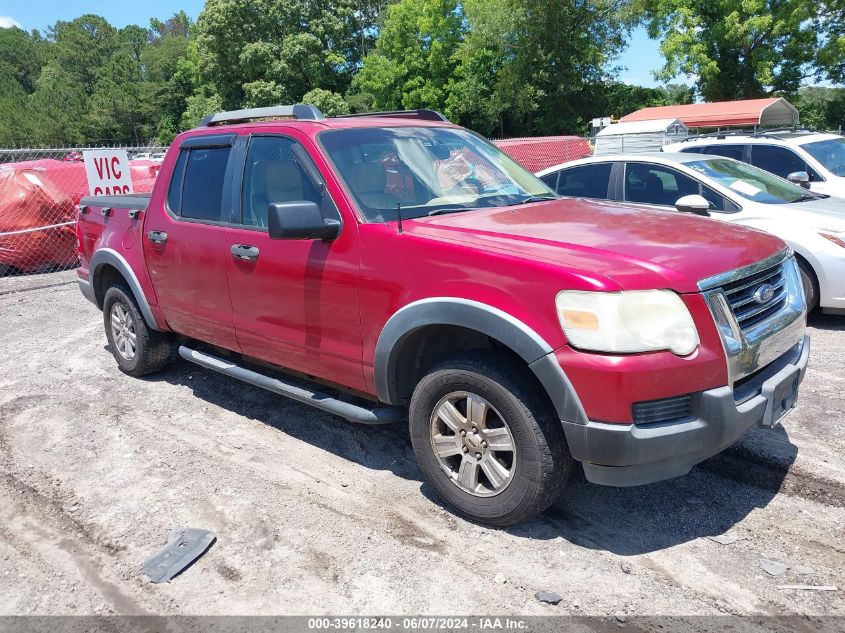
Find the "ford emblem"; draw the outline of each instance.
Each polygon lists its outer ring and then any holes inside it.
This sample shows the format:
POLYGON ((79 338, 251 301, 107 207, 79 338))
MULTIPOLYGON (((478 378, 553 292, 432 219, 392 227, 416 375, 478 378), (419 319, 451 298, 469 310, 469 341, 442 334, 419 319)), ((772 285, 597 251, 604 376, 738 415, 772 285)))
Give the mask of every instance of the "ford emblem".
POLYGON ((753 293, 753 298, 757 304, 764 304, 770 301, 773 297, 775 293, 775 287, 771 284, 766 283, 759 286, 753 293))

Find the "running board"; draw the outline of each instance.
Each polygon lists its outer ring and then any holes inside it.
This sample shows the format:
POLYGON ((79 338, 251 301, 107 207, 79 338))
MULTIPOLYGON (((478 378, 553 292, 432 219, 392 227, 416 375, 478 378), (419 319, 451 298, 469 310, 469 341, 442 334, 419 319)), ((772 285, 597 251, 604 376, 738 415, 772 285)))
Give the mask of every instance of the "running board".
POLYGON ((206 368, 259 387, 357 423, 372 425, 390 424, 403 418, 404 412, 400 407, 383 406, 365 407, 341 400, 327 394, 284 382, 278 379, 247 369, 228 360, 189 348, 183 345, 179 347, 179 355, 184 359, 206 368))

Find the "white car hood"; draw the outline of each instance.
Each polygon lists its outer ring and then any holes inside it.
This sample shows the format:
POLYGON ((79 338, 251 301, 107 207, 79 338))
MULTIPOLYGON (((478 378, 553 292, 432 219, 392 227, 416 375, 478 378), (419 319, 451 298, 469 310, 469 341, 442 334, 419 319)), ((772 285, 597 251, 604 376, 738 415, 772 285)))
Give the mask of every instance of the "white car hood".
POLYGON ((838 232, 845 232, 845 198, 827 197, 822 199, 778 205, 766 205, 773 209, 780 209, 787 214, 793 214, 800 211, 800 220, 807 223, 808 228, 825 229, 838 232))

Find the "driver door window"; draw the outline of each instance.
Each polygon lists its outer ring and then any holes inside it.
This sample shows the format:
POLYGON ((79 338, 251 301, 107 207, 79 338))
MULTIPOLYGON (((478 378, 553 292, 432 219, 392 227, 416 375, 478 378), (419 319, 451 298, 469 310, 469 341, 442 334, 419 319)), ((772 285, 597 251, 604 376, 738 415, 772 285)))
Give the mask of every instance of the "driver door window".
POLYGON ((628 202, 666 206, 674 206, 678 199, 685 196, 700 193, 699 183, 691 178, 672 169, 661 166, 642 163, 627 163, 625 167, 625 184, 624 199, 628 202))
POLYGON ((701 195, 710 203, 712 211, 716 211, 730 213, 734 213, 741 210, 736 204, 710 188, 703 185, 701 187, 701 195))
POLYGON ((272 137, 253 137, 250 143, 246 161, 242 198, 242 225, 267 229, 268 204, 301 201, 311 201, 321 205, 322 197, 291 151, 294 141, 288 138, 272 137))

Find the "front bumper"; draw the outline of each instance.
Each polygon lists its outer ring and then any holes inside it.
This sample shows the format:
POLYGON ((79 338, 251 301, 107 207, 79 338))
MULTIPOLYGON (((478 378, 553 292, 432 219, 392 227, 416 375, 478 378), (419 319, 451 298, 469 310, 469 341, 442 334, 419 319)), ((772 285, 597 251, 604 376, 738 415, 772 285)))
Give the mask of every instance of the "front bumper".
POLYGON ((805 335, 800 342, 767 366, 731 387, 725 386, 698 393, 693 398, 690 417, 674 422, 644 425, 603 423, 590 421, 586 424, 562 422, 572 456, 582 462, 587 479, 593 483, 615 486, 632 486, 650 483, 684 475, 696 464, 720 452, 738 440, 748 428, 755 426, 772 426, 794 406, 798 387, 804 376, 810 351, 809 337, 805 335))

